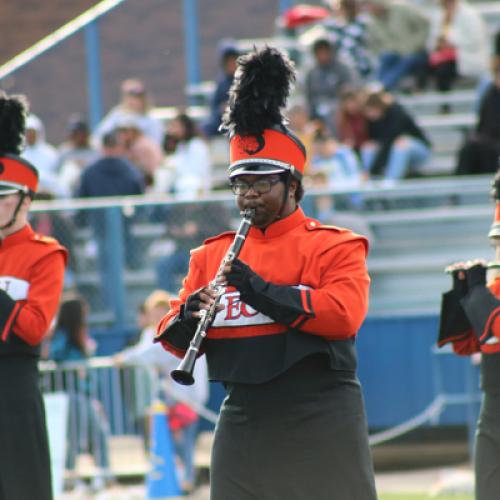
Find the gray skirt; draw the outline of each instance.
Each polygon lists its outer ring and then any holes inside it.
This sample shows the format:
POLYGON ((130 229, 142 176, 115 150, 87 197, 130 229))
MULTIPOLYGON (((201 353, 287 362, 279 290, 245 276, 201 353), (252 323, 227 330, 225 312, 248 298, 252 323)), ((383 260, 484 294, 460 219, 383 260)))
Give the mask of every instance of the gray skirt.
POLYGON ((39 387, 39 378, 37 366, 37 359, 25 356, 16 357, 0 357, 0 500, 52 500, 50 460, 44 406, 39 387))
POLYGON ((476 434, 475 455, 475 476, 476 500, 498 500, 500 497, 500 392, 486 391, 484 396, 476 434))
POLYGON ((229 384, 216 429, 211 464, 211 500, 376 500, 372 461, 367 438, 367 427, 363 399, 360 386, 354 373, 329 370, 326 357, 315 355, 302 360, 280 376, 266 383, 257 385, 229 384))

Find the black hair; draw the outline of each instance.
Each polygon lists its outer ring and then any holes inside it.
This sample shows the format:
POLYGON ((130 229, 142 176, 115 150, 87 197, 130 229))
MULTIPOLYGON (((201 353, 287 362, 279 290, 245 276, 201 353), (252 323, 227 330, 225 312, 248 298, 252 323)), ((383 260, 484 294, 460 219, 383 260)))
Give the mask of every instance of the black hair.
POLYGON ((359 11, 359 5, 357 1, 358 0, 341 0, 340 5, 341 9, 345 11, 347 19, 351 20, 355 19, 359 11))
POLYGON ((118 136, 116 132, 117 131, 110 131, 112 132, 105 133, 102 138, 102 144, 104 147, 111 148, 116 147, 118 144, 118 136))
POLYGON ((334 48, 334 44, 329 39, 325 38, 319 38, 314 42, 312 48, 314 54, 319 49, 324 49, 322 48, 333 50, 334 48))
POLYGON ((297 181, 297 187, 295 193, 295 199, 297 204, 301 202, 303 198, 305 193, 302 181, 297 181))
POLYGON ((241 55, 237 48, 233 48, 235 47, 231 47, 225 49, 222 54, 221 60, 223 64, 232 59, 236 59, 241 55))
POLYGON ((28 103, 25 96, 19 95, 8 96, 5 92, 0 90, 0 153, 3 154, 7 153, 20 154, 23 148, 24 142, 26 119, 28 112, 28 103))
POLYGON ((42 190, 37 193, 33 193, 33 198, 39 201, 50 201, 55 199, 55 195, 52 193, 48 191, 44 191, 42 190))
POLYGON ((79 297, 65 299, 61 304, 57 321, 55 331, 63 331, 66 335, 69 343, 76 348, 83 354, 85 354, 85 346, 84 339, 82 336, 82 330, 85 325, 86 317, 86 310, 85 312, 86 305, 85 301, 79 297))
POLYGON ((301 181, 291 175, 291 173, 286 171, 280 174, 280 177, 286 188, 286 192, 288 192, 292 179, 296 180, 297 186, 295 193, 295 200, 298 205, 303 198, 305 193, 303 185, 301 181))
POLYGON ((494 56, 500 56, 500 30, 495 33, 493 43, 493 50, 494 56))
POLYGON ((175 136, 169 133, 165 133, 163 137, 162 144, 162 148, 164 153, 166 154, 170 154, 174 153, 176 149, 179 142, 179 139, 175 136))
POLYGON ((189 116, 185 113, 180 113, 173 119, 180 121, 184 128, 184 136, 180 140, 181 142, 188 141, 199 135, 197 130, 197 126, 195 121, 189 116))

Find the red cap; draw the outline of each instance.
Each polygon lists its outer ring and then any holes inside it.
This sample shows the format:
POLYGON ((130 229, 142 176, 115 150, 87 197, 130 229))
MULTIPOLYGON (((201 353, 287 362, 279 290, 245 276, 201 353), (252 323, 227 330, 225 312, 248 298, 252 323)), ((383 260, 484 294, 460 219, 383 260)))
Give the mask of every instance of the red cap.
POLYGON ((330 16, 329 10, 321 6, 305 5, 299 4, 287 10, 283 15, 283 20, 285 28, 292 29, 307 24, 308 24, 322 20, 330 16))
POLYGON ((229 178, 244 174, 265 175, 290 171, 293 176, 299 180, 302 178, 306 157, 305 149, 300 140, 283 127, 283 130, 265 129, 262 135, 254 136, 247 136, 233 135, 230 140, 230 155, 229 178))
POLYGON ((38 172, 34 166, 19 156, 11 154, 4 154, 0 156, 0 195, 11 194, 21 191, 27 193, 36 193, 38 186, 38 172))

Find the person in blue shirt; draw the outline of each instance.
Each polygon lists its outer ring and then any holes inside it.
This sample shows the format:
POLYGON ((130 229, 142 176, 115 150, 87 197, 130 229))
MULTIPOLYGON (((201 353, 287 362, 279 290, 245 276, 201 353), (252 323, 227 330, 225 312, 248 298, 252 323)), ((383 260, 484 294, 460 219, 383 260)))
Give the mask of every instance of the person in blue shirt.
POLYGON ((240 54, 237 48, 233 46, 228 46, 223 49, 221 58, 222 72, 223 73, 217 83, 216 88, 211 100, 210 107, 210 117, 207 122, 203 127, 204 133, 209 137, 220 135, 219 129, 222 119, 222 115, 227 103, 230 88, 232 84, 237 65, 236 61, 240 54))

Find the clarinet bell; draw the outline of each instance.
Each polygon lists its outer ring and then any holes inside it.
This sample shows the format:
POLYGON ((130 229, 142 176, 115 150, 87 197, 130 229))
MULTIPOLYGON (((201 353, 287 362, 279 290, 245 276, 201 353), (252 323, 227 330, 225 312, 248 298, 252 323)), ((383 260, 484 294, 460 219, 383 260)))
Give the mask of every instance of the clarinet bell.
POLYGON ((186 352, 185 357, 181 361, 178 366, 175 370, 171 371, 170 375, 174 381, 182 385, 193 385, 195 381, 193 376, 193 372, 196 360, 197 355, 197 351, 190 349, 186 352))

